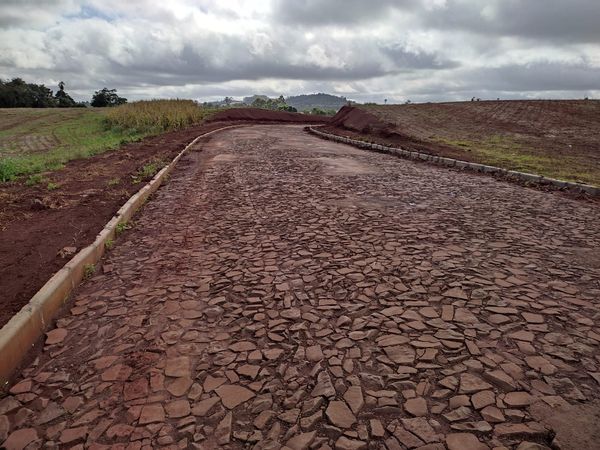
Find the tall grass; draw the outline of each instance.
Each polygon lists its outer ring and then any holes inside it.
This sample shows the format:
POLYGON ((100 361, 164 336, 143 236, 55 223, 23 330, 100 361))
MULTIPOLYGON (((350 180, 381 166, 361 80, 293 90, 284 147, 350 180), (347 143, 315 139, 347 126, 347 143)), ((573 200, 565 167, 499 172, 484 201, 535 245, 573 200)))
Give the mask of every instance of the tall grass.
POLYGON ((154 133, 179 129, 203 121, 213 112, 209 109, 200 107, 194 100, 155 100, 134 102, 110 109, 106 115, 105 121, 110 128, 116 128, 132 130, 145 133, 154 133))

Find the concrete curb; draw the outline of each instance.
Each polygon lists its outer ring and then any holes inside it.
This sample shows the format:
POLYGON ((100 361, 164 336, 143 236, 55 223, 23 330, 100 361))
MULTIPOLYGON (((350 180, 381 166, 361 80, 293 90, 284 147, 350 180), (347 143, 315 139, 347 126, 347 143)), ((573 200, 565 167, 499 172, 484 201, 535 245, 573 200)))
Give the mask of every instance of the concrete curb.
POLYGON ((214 130, 200 135, 193 140, 166 166, 161 170, 144 186, 123 205, 97 236, 94 242, 81 250, 55 274, 48 281, 19 312, 14 315, 0 330, 0 389, 5 386, 13 373, 19 366, 30 349, 44 332, 57 312, 67 301, 72 291, 83 280, 85 273, 85 267, 89 264, 96 264, 104 254, 106 242, 114 237, 119 224, 129 221, 135 213, 145 202, 151 194, 157 190, 167 176, 171 173, 179 159, 200 139, 217 132, 232 128, 236 128, 241 125, 233 125, 214 130))
POLYGON ((543 186, 549 186, 556 189, 567 190, 586 193, 592 196, 600 196, 600 187, 593 186, 579 183, 564 181, 533 174, 509 170, 498 167, 480 164, 413 151, 355 140, 345 137, 320 131, 310 127, 305 127, 309 132, 322 138, 355 146, 359 148, 389 154, 407 159, 420 160, 426 161, 434 164, 461 169, 490 174, 494 174, 532 184, 543 186))

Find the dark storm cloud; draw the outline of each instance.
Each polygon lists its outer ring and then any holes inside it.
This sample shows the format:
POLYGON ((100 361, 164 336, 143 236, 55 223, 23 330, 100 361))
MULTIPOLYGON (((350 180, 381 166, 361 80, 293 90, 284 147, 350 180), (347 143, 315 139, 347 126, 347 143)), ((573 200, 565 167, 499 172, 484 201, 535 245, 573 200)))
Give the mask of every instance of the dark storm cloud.
POLYGON ((416 0, 330 0, 326 1, 318 0, 275 0, 273 4, 273 11, 275 20, 296 26, 345 25, 358 24, 384 18, 392 9, 396 9, 412 7, 416 4, 416 0))
POLYGON ((381 47, 380 49, 384 55, 388 56, 399 70, 432 69, 454 68, 459 66, 458 62, 446 59, 442 56, 433 53, 423 52, 413 52, 409 51, 403 46, 399 44, 390 44, 381 47))
POLYGON ((478 86, 489 90, 508 91, 559 91, 588 90, 600 90, 600 67, 595 67, 585 64, 564 64, 549 62, 541 62, 532 64, 522 65, 511 64, 495 68, 483 68, 466 75, 464 81, 467 85, 478 86))
POLYGON ((448 0, 445 6, 421 13, 421 17, 424 25, 439 29, 455 29, 487 35, 523 37, 564 42, 600 42, 600 1, 594 0, 493 0, 484 2, 459 0, 448 0))

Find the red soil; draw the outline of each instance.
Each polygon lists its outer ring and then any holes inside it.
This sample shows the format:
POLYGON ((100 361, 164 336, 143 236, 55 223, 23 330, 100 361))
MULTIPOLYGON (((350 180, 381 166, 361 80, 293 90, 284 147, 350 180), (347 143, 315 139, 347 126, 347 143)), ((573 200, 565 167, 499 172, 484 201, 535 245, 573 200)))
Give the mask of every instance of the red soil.
POLYGON ((4 325, 13 315, 21 309, 48 279, 66 263, 71 256, 62 256, 58 253, 65 247, 74 247, 78 250, 92 243, 97 234, 129 197, 143 186, 142 182, 134 183, 133 177, 141 167, 154 160, 169 161, 199 134, 232 124, 281 122, 286 123, 323 123, 324 119, 296 114, 246 108, 226 110, 216 115, 210 122, 153 137, 89 158, 71 161, 62 169, 44 174, 45 179, 59 185, 59 189, 49 190, 43 185, 27 186, 23 180, 0 184, 0 326, 4 325))
POLYGON ((279 111, 274 111, 256 108, 234 108, 221 111, 214 116, 210 121, 235 121, 272 122, 287 122, 308 123, 312 124, 321 123, 325 123, 329 121, 328 117, 319 116, 279 111))

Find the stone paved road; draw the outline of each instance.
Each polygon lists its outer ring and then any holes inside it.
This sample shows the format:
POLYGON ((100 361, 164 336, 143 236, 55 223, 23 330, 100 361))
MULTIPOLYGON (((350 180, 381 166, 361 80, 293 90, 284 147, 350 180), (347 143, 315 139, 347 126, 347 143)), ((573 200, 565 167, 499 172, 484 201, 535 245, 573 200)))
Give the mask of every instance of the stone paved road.
POLYGON ((109 448, 272 448, 477 450, 491 448, 544 449, 521 441, 550 444, 555 426, 562 448, 599 448, 596 401, 600 396, 600 207, 482 177, 393 158, 321 140, 290 126, 257 126, 225 131, 181 161, 178 170, 107 257, 101 270, 79 289, 71 308, 48 334, 43 350, 0 402, 0 441, 8 448, 109 448))

